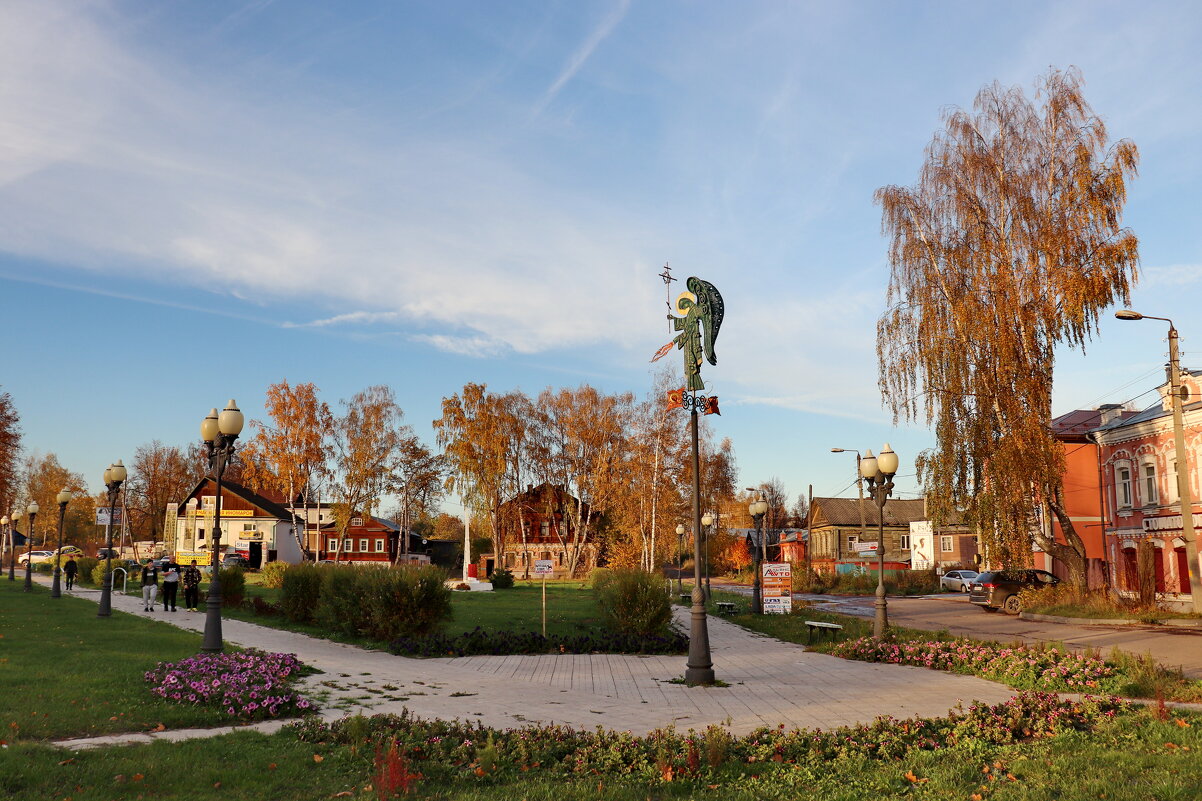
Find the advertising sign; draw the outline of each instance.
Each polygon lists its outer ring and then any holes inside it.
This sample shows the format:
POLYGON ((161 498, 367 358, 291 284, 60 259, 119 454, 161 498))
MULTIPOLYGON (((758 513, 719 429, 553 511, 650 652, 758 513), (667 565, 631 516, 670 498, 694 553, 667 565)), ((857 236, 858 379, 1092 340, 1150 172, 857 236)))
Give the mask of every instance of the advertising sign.
POLYGON ((788 614, 791 610, 791 599, 792 587, 791 566, 788 562, 778 563, 764 562, 762 566, 762 588, 761 595, 764 613, 769 614, 788 614))
POLYGON ((540 576, 546 576, 553 575, 554 569, 554 564, 552 560, 535 560, 534 565, 534 574, 540 576))
MULTIPOLYGON (((99 526, 105 526, 109 525, 109 515, 110 509, 107 507, 99 507, 95 509, 95 524, 99 526)), ((119 506, 112 510, 114 512, 112 525, 117 526, 122 525, 122 510, 119 506)))
POLYGON ((173 557, 176 563, 186 568, 191 565, 192 560, 196 560, 198 567, 210 566, 212 561, 212 554, 208 551, 195 551, 177 550, 173 557))
POLYGON ((878 543, 874 542, 863 542, 854 544, 854 549, 857 554, 863 556, 875 556, 878 552, 878 543))

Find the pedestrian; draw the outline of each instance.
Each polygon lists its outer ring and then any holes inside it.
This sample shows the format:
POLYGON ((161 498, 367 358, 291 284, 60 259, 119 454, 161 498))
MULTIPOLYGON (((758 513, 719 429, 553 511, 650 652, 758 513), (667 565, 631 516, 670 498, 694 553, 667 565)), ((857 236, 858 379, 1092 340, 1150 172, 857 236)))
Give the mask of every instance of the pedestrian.
POLYGON ((163 610, 168 612, 168 606, 172 612, 176 611, 176 605, 177 593, 180 580, 179 566, 173 563, 168 563, 165 569, 163 580, 163 610))
POLYGON ((184 586, 185 606, 188 611, 196 612, 198 603, 198 589, 201 578, 201 574, 197 566, 197 560, 192 560, 190 566, 185 569, 182 577, 184 586))
POLYGON ((78 566, 73 557, 70 557, 63 568, 63 572, 66 579, 66 591, 72 590, 78 571, 78 566))
POLYGON ((144 565, 141 572, 141 582, 144 605, 144 611, 154 611, 158 590, 158 569, 151 560, 147 560, 144 565))

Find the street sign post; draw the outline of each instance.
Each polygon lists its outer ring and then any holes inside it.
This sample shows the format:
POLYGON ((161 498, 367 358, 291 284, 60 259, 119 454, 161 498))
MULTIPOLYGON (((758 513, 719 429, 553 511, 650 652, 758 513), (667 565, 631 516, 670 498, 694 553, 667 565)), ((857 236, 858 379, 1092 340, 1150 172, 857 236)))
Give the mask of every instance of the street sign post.
POLYGON ((778 563, 764 562, 762 566, 762 586, 761 595, 764 614, 788 614, 791 610, 792 579, 790 562, 778 563))
POLYGON ((552 560, 536 560, 534 564, 534 574, 542 577, 542 635, 546 638, 546 577, 553 574, 554 568, 554 564, 552 560))
MULTIPOLYGON (((110 525, 109 516, 110 511, 108 507, 97 507, 95 510, 95 525, 102 526, 110 525)), ((112 522, 113 526, 122 526, 122 507, 115 507, 112 522)))

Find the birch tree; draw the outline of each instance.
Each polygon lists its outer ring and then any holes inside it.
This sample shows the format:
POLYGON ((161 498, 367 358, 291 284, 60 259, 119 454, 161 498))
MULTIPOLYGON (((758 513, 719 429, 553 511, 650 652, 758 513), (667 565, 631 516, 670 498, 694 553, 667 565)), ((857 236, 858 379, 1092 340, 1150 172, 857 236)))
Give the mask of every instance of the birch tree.
POLYGON ((19 475, 21 448, 21 439, 20 416, 9 392, 2 392, 0 396, 0 515, 10 515, 16 508, 18 489, 15 478, 19 475))
POLYGON ((184 451, 177 446, 167 446, 157 439, 137 447, 129 467, 129 478, 125 486, 126 507, 130 513, 132 527, 147 538, 156 541, 164 540, 165 512, 168 504, 181 502, 197 480, 197 474, 184 451))
POLYGON ((334 421, 334 454, 335 478, 333 485, 335 519, 339 533, 335 562, 340 560, 347 529, 353 516, 371 516, 390 485, 391 471, 402 443, 410 431, 401 425, 403 414, 390 387, 377 384, 358 393, 348 401, 342 401, 346 411, 334 421))
POLYGON ((890 276, 887 309, 879 321, 878 356, 883 394, 896 419, 923 419, 935 429, 936 445, 917 459, 919 475, 937 520, 959 511, 978 527, 985 542, 1004 565, 1027 563, 1033 541, 1068 567, 1073 584, 1085 586, 1085 547, 1064 509, 1062 449, 1049 431, 1055 347, 1082 348, 1095 332, 1100 314, 1117 300, 1127 301, 1137 273, 1137 238, 1121 224, 1127 181, 1136 175, 1138 152, 1132 141, 1109 142, 1107 129, 1084 99, 1080 72, 1052 70, 1037 81, 1034 101, 1017 88, 988 85, 977 95, 972 112, 958 108, 945 113, 945 125, 929 146, 915 187, 885 186, 876 192, 889 242, 890 276), (1061 523, 1065 542, 1052 541, 1035 523, 1034 511, 1040 504, 1061 523))

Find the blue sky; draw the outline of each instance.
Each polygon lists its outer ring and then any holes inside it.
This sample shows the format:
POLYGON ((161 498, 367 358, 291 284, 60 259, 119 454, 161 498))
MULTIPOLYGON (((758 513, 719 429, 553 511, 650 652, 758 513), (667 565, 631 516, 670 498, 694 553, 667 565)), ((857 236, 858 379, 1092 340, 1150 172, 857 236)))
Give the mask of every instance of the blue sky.
MULTIPOLYGON (((1202 279, 1202 103, 1202 8, 1191 2, 1107 3, 463 2, 77 2, 9 0, 0 7, 0 280, 6 348, 0 385, 18 404, 30 449, 52 452, 96 483, 104 466, 152 438, 179 444, 194 438, 203 413, 233 396, 255 418, 268 383, 314 381, 332 403, 372 383, 391 383, 415 430, 428 438, 442 398, 472 381, 529 391, 587 381, 607 391, 647 390, 650 355, 667 339, 661 266, 712 281, 728 304, 715 367, 703 373, 724 407, 714 431, 733 437, 745 485, 779 475, 791 493, 835 494, 850 487, 852 461, 829 447, 875 448, 887 439, 907 461, 931 439, 921 427, 894 429, 877 391, 874 337, 888 273, 874 189, 913 182, 943 107, 965 105, 989 81, 1029 86, 1050 65, 1082 69, 1087 97, 1115 136, 1134 139, 1142 158, 1124 219, 1140 236, 1143 273, 1132 306, 1178 320, 1186 366, 1200 367, 1196 311, 1202 279)), ((1107 321, 1086 354, 1065 353, 1057 363, 1056 411, 1133 398, 1157 382, 1166 345, 1161 324, 1107 321)))

